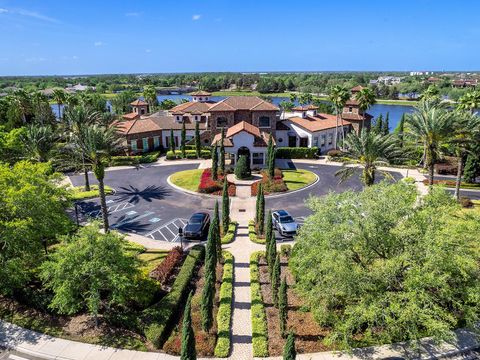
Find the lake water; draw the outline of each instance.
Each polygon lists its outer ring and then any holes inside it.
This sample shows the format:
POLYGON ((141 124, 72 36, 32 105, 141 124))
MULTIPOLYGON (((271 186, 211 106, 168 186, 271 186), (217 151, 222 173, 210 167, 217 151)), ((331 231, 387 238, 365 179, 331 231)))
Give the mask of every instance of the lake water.
MULTIPOLYGON (((410 113, 414 110, 412 106, 396 105, 376 104, 369 108, 368 113, 377 118, 381 113, 385 119, 386 113, 389 113, 389 118, 390 130, 393 131, 397 125, 401 118, 404 113, 410 113)), ((187 95, 179 94, 177 95, 161 95, 157 96, 158 101, 160 102, 166 99, 169 99, 179 103, 182 99, 186 99, 191 100, 191 96, 187 95)), ((272 97, 272 103, 278 106, 280 102, 285 101, 289 101, 289 97, 272 97)), ((52 104, 51 106, 54 113, 59 118, 58 110, 58 106, 56 104, 52 104)), ((210 99, 213 101, 219 101, 224 99, 226 97, 216 96, 212 96, 210 99)), ((107 105, 110 106, 110 104, 107 100, 107 105)), ((61 111, 63 111, 63 106, 61 106, 61 111)))

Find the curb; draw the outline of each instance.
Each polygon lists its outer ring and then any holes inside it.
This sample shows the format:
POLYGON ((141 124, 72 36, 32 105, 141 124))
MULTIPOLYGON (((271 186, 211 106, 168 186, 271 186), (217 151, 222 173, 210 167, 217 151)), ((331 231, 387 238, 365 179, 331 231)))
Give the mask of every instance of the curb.
MULTIPOLYGON (((171 178, 171 177, 173 174, 167 178, 167 183, 176 190, 183 193, 196 196, 198 197, 214 199, 217 199, 222 196, 221 195, 217 195, 203 194, 196 192, 188 190, 187 190, 172 183, 171 178)), ((233 198, 237 197, 235 196, 236 197, 231 197, 233 198)))
POLYGON ((266 195, 265 194, 265 198, 275 198, 280 197, 291 194, 299 192, 306 190, 311 187, 315 185, 319 182, 319 176, 313 172, 310 172, 314 174, 316 178, 315 181, 308 185, 299 189, 283 192, 278 194, 266 195))

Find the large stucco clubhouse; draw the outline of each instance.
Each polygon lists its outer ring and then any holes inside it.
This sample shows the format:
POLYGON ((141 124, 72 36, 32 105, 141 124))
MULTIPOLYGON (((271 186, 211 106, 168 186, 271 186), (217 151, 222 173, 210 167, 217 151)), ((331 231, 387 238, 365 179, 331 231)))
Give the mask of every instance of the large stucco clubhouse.
MULTIPOLYGON (((217 102, 210 101, 211 94, 203 91, 192 93, 192 100, 178 105, 167 111, 161 111, 150 114, 148 104, 140 99, 131 104, 132 112, 123 116, 123 121, 118 123, 119 129, 124 136, 129 153, 145 152, 169 147, 170 135, 172 129, 176 148, 180 145, 181 131, 184 122, 188 142, 194 138, 196 122, 199 124, 202 145, 209 146, 221 141, 221 128, 225 128, 225 135, 224 145, 227 157, 234 164, 239 155, 248 155, 252 166, 264 166, 268 141, 271 134, 277 147, 318 147, 320 153, 324 153, 334 148, 334 139, 337 120, 336 115, 320 113, 315 105, 297 106, 290 112, 281 112, 278 107, 267 101, 254 96, 233 96, 217 102)), ((343 109, 340 118, 339 139, 341 135, 341 128, 346 133, 353 131, 359 132, 363 127, 370 127, 372 116, 361 111, 354 97, 361 87, 351 89, 352 96, 343 109)))

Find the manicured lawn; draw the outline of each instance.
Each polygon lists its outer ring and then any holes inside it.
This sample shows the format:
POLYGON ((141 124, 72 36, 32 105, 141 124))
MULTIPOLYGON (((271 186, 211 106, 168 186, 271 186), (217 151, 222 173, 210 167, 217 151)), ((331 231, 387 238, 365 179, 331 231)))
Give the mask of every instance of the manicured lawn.
POLYGON ((314 182, 316 178, 315 174, 307 170, 300 169, 296 170, 282 170, 283 175, 283 179, 287 186, 289 190, 295 190, 306 186, 314 182))
POLYGON ((168 250, 151 249, 147 249, 146 251, 138 255, 137 257, 142 263, 142 269, 149 273, 150 272, 158 265, 159 265, 168 254, 168 250))
MULTIPOLYGON (((90 185, 91 191, 84 191, 84 186, 80 186, 74 187, 71 191, 71 199, 74 200, 81 200, 90 198, 94 198, 99 196, 98 186, 96 185, 90 185)), ((113 189, 109 186, 105 186, 105 191, 106 195, 109 195, 113 193, 113 189)))
POLYGON ((170 179, 173 184, 180 187, 190 191, 197 191, 200 182, 200 178, 203 172, 203 169, 194 169, 192 170, 187 170, 178 172, 171 175, 170 179))

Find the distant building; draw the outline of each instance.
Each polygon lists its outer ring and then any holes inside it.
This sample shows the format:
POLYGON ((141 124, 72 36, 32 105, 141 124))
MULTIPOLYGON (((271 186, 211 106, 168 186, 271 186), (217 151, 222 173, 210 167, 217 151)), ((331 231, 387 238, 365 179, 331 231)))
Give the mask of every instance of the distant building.
POLYGON ((72 93, 85 91, 88 90, 95 90, 95 87, 84 85, 83 85, 79 83, 73 86, 68 86, 70 87, 65 88, 65 91, 72 93))
POLYGON ((476 79, 458 79, 452 81, 452 87, 457 88, 466 88, 471 87, 473 88, 477 86, 478 84, 478 80, 476 79))
POLYGON ((374 85, 377 84, 382 83, 387 86, 394 85, 401 83, 402 79, 401 77, 393 76, 380 76, 378 79, 374 80, 370 80, 370 84, 374 85))
POLYGON ((434 73, 431 71, 411 71, 410 74, 410 76, 415 76, 430 75, 434 73))

